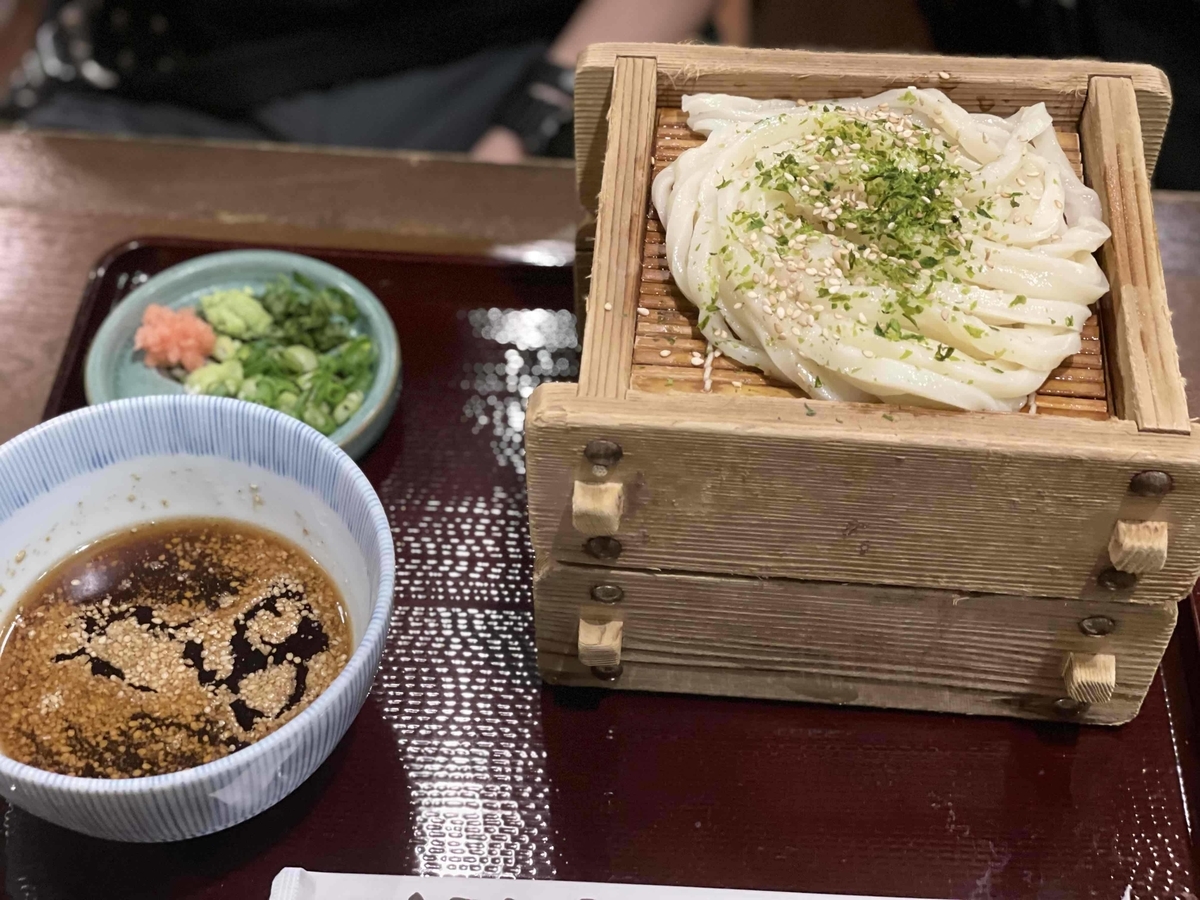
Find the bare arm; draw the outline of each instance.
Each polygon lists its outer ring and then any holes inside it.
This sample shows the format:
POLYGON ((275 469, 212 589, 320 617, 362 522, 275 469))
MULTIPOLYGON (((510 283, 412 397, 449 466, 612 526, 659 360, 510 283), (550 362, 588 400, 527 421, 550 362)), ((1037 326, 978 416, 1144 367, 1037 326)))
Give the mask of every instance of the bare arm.
MULTIPOLYGON (((578 56, 588 44, 611 41, 675 42, 695 36, 711 15, 719 0, 585 0, 549 49, 546 60, 563 67, 573 68, 578 56)), ((494 162, 517 162, 525 156, 519 137, 507 128, 495 126, 487 131, 472 150, 472 156, 478 160, 494 162)))
POLYGON ((717 0, 592 0, 587 0, 577 10, 551 47, 547 55, 549 61, 564 67, 574 67, 578 56, 591 43, 619 41, 657 42, 675 42, 694 37, 712 14, 717 0))

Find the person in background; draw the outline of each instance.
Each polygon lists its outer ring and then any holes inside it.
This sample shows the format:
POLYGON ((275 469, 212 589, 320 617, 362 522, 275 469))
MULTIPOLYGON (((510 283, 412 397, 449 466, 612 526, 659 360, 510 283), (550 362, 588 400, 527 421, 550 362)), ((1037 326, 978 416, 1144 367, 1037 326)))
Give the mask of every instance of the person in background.
POLYGON ((32 126, 125 134, 268 140, 363 147, 472 152, 480 160, 511 163, 529 155, 571 155, 570 128, 575 59, 587 44, 600 41, 677 41, 697 37, 712 19, 715 0, 437 0, 56 0, 38 31, 35 46, 12 77, 4 117, 32 126))
POLYGON ((1155 185, 1163 188, 1200 190, 1200 6, 1200 0, 990 0, 986 3, 969 0, 919 0, 939 51, 959 54, 1063 57, 1091 56, 1108 60, 1152 63, 1166 71, 1172 85, 1173 107, 1155 172, 1155 185))

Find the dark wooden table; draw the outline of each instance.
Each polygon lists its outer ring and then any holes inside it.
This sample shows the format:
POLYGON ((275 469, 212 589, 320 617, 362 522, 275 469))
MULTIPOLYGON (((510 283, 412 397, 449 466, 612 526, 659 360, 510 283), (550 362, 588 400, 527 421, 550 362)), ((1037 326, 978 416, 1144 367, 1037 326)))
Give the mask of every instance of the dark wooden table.
POLYGON ((296 149, 270 145, 110 139, 12 132, 0 134, 0 442, 38 422, 90 268, 112 246, 135 237, 162 235, 296 245, 483 255, 502 247, 538 240, 573 240, 583 212, 577 203, 571 163, 547 162, 512 167, 475 164, 450 156, 296 149))
MULTIPOLYGON (((396 531, 399 590, 389 649, 368 705, 329 762, 294 795, 253 821, 223 834, 172 846, 121 846, 80 838, 12 809, 4 817, 2 880, 8 896, 19 898, 265 897, 270 878, 282 866, 398 873, 462 874, 961 897, 1122 897, 1191 896, 1200 874, 1179 783, 1198 780, 1191 702, 1200 686, 1158 680, 1139 720, 1122 730, 721 699, 545 690, 532 663, 529 546, 523 516, 519 378, 571 357, 568 321, 540 311, 570 306, 568 273, 458 263, 438 254, 485 257, 501 247, 547 239, 571 240, 578 214, 570 168, 554 165, 499 169, 448 159, 9 134, 0 145, 0 438, 38 421, 91 264, 108 248, 134 236, 158 235, 432 254, 405 264, 403 286, 372 257, 344 263, 381 292, 400 328, 405 356, 405 394, 390 434, 362 464, 381 494, 396 531), (540 346, 497 341, 488 316, 524 306, 537 310, 540 346)), ((1159 225, 1185 373, 1200 387, 1200 196, 1159 194, 1159 225)), ((1200 672, 1194 658, 1181 665, 1176 641, 1171 673, 1200 672)), ((147 263, 170 264, 182 250, 148 253, 147 263)), ((1186 604, 1180 628, 1196 626, 1186 604)))

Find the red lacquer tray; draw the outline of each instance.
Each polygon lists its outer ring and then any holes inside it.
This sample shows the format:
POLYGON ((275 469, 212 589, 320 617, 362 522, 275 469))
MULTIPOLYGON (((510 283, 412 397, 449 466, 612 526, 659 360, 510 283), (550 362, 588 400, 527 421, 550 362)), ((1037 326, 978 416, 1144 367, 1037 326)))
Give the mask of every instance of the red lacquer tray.
MULTIPOLYGON (((1192 835, 1200 773, 1193 700, 1200 697, 1200 653, 1192 602, 1185 602, 1167 657, 1137 720, 1119 729, 711 698, 545 689, 538 680, 534 657, 522 447, 523 401, 539 380, 574 377, 577 365, 570 271, 456 258, 318 250, 308 252, 349 271, 375 291, 395 318, 402 348, 404 389, 396 415, 382 442, 361 462, 393 521, 397 552, 396 610, 381 672, 363 712, 329 761, 297 792, 261 817, 222 834, 171 846, 116 845, 74 835, 10 808, 4 828, 4 885, 16 898, 266 898, 273 876, 284 866, 382 873, 457 874, 943 897, 1123 897, 1187 897, 1200 892, 1192 835)), ((89 341, 109 308, 146 275, 224 245, 158 240, 121 247, 99 265, 85 295, 46 416, 82 405, 81 366, 89 341)))

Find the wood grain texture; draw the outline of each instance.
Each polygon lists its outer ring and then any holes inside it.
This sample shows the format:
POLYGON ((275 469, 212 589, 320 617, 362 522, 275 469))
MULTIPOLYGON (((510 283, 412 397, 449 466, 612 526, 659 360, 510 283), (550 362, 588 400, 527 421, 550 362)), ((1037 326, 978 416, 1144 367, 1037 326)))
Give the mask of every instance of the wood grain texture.
POLYGON ((619 482, 590 483, 585 481, 575 481, 572 498, 572 524, 574 529, 582 534, 589 536, 616 534, 620 529, 620 521, 624 508, 624 486, 619 482))
POLYGON ((1114 341, 1116 368, 1112 373, 1119 416, 1136 421, 1140 430, 1190 433, 1186 395, 1171 323, 1162 264, 1160 258, 1135 88, 1129 78, 1093 77, 1080 124, 1088 183, 1099 193, 1105 218, 1114 232, 1102 249, 1102 261, 1112 287, 1102 306, 1114 341))
POLYGON ((1113 654, 1120 660, 1112 701, 1093 704, 1077 718, 1095 724, 1121 724, 1136 715, 1173 629, 1177 613, 1175 602, 1145 605, 957 593, 942 591, 636 571, 615 571, 551 563, 535 571, 534 590, 539 668, 546 681, 623 689, 692 692, 1032 718, 1058 718, 1052 703, 1066 694, 1062 665, 1067 654, 1113 654), (599 681, 575 658, 576 631, 581 617, 606 621, 617 615, 622 621, 622 676, 613 683, 599 681), (588 600, 590 586, 601 581, 621 585, 625 598, 615 607, 600 607, 588 600), (1087 616, 1107 616, 1118 623, 1112 635, 1092 638, 1081 633, 1078 621, 1087 616))
POLYGON ((658 106, 677 107, 683 93, 726 92, 761 98, 781 97, 815 99, 869 95, 892 87, 939 87, 965 109, 1007 115, 1024 106, 1043 101, 1056 121, 1076 122, 1081 114, 1091 76, 1127 77, 1133 84, 1142 121, 1149 171, 1153 170, 1171 106, 1171 93, 1165 74, 1152 66, 1091 60, 1037 60, 754 49, 689 45, 604 43, 590 46, 579 58, 576 71, 575 106, 576 175, 581 203, 594 210, 600 188, 606 139, 606 121, 612 72, 617 56, 653 56, 658 60, 659 78, 658 106))
POLYGON ((612 97, 606 155, 614 164, 605 172, 596 217, 594 261, 588 297, 578 392, 583 396, 621 398, 628 389, 632 347, 636 325, 636 299, 649 184, 651 150, 654 137, 657 75, 655 59, 646 57, 623 57, 616 59, 612 81, 612 97))
MULTIPOLYGON (((695 366, 693 353, 707 354, 707 343, 698 326, 698 309, 678 291, 666 257, 664 229, 653 206, 649 201, 642 264, 638 315, 630 387, 651 392, 695 393, 699 391, 760 396, 796 397, 805 395, 797 386, 766 377, 752 368, 725 357, 714 359, 707 382, 695 366)), ((1104 346, 1095 315, 1085 325, 1081 352, 1063 361, 1038 391, 1036 413, 1106 419, 1110 414, 1107 399, 1104 346)), ((704 138, 687 127, 687 115, 680 109, 659 108, 653 156, 655 176, 688 149, 703 144, 704 138)), ((1078 174, 1082 175, 1079 137, 1074 132, 1058 132, 1059 142, 1078 174)))
POLYGON ((580 618, 578 622, 577 635, 577 654, 580 664, 587 667, 599 666, 608 667, 620 665, 622 656, 623 623, 619 620, 603 619, 597 622, 589 619, 580 618))
POLYGON ((1117 519, 1167 521, 1171 527, 1172 552, 1163 571, 1145 576, 1117 599, 1156 603, 1185 596, 1200 574, 1200 438, 1138 432, 1133 422, 934 411, 815 401, 781 403, 772 398, 629 393, 623 402, 578 398, 570 386, 542 385, 534 393, 527 415, 527 455, 531 532, 538 558, 593 564, 582 548, 583 537, 570 526, 569 500, 586 441, 602 437, 620 443, 624 452, 618 476, 627 486, 617 566, 930 587, 1069 598, 1113 597, 1094 580, 1109 564, 1108 543, 1117 519), (1147 467, 1166 469, 1175 479, 1175 489, 1160 500, 1148 501, 1128 493, 1130 476, 1147 467))
POLYGON ((1146 574, 1161 571, 1167 561, 1169 550, 1169 525, 1164 521, 1128 521, 1120 520, 1115 525, 1109 544, 1109 556, 1113 567, 1121 571, 1137 574, 1146 574))
POLYGON ((575 256, 573 268, 574 303, 573 308, 576 319, 576 326, 581 346, 583 337, 583 328, 586 321, 586 306, 593 266, 596 224, 594 217, 588 213, 576 231, 575 244, 575 256))
MULTIPOLYGON (((1108 703, 1113 699, 1117 684, 1117 659, 1113 653, 1069 653, 1066 657, 1063 673, 1064 684, 1069 697, 1078 702, 1091 704, 1108 703)), ((1122 664, 1126 663, 1123 657, 1122 664)))

